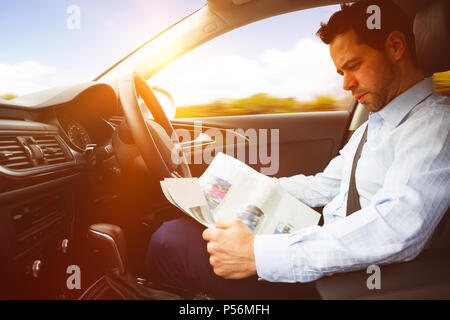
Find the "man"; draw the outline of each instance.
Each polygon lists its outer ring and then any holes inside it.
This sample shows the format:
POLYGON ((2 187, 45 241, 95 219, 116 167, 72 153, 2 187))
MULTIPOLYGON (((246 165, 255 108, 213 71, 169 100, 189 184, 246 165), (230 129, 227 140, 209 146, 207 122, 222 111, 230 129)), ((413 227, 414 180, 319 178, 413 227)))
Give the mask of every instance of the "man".
POLYGON ((432 78, 425 79, 416 62, 414 37, 407 16, 391 1, 364 1, 342 7, 317 31, 322 41, 329 45, 330 54, 338 72, 344 77, 343 88, 349 91, 370 113, 369 120, 358 129, 337 157, 333 159, 324 171, 314 176, 300 175, 279 179, 279 184, 294 196, 312 207, 324 206, 324 226, 312 226, 291 234, 275 235, 255 235, 239 220, 218 220, 216 227, 204 230, 193 221, 182 219, 167 222, 152 236, 148 256, 150 272, 175 285, 212 293, 222 297, 242 297, 241 292, 249 292, 248 297, 259 298, 264 291, 276 295, 287 290, 288 286, 272 286, 269 282, 300 282, 307 283, 329 274, 365 268, 372 264, 382 264, 412 260, 419 254, 450 204, 450 161, 448 134, 450 123, 449 99, 434 93, 432 78), (380 10, 379 28, 369 28, 367 22, 369 16, 367 8, 375 4, 380 10))

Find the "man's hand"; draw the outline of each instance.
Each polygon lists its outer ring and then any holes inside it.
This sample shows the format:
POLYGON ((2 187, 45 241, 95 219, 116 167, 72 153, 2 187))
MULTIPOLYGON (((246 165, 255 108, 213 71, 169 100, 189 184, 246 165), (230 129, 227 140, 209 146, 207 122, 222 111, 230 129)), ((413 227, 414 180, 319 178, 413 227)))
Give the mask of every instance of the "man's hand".
POLYGON ((226 279, 242 279, 256 274, 256 267, 254 253, 254 234, 242 221, 235 219, 222 219, 216 222, 216 228, 209 228, 204 231, 202 236, 204 240, 208 241, 207 246, 207 250, 210 255, 210 263, 214 269, 215 274, 226 279))

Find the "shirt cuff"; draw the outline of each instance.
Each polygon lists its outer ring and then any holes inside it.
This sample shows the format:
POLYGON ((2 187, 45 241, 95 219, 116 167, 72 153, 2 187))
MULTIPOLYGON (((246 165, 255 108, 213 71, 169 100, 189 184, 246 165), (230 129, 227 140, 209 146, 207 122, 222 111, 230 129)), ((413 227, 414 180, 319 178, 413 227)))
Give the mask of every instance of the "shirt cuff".
POLYGON ((289 252, 289 234, 279 234, 277 235, 255 235, 254 240, 254 247, 255 261, 258 277, 271 282, 296 282, 291 267, 289 252))

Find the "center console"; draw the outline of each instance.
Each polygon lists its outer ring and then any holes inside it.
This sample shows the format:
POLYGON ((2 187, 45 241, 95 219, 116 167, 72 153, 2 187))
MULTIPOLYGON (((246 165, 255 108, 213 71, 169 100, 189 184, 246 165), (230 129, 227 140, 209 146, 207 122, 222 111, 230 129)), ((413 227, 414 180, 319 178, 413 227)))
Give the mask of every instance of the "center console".
POLYGON ((45 293, 54 290, 54 286, 63 286, 66 281, 56 280, 65 276, 65 266, 71 243, 71 231, 74 214, 73 209, 73 185, 76 178, 76 174, 25 188, 0 194, 0 258, 2 262, 0 266, 0 298, 46 298, 45 293))

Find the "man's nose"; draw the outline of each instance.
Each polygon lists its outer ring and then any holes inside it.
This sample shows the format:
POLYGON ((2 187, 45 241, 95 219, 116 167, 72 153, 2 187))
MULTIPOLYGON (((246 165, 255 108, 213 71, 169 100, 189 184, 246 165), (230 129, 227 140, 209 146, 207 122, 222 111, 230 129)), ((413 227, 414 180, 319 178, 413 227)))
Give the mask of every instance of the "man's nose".
POLYGON ((347 91, 353 91, 357 86, 357 82, 355 78, 352 74, 346 73, 344 76, 343 89, 347 91))

